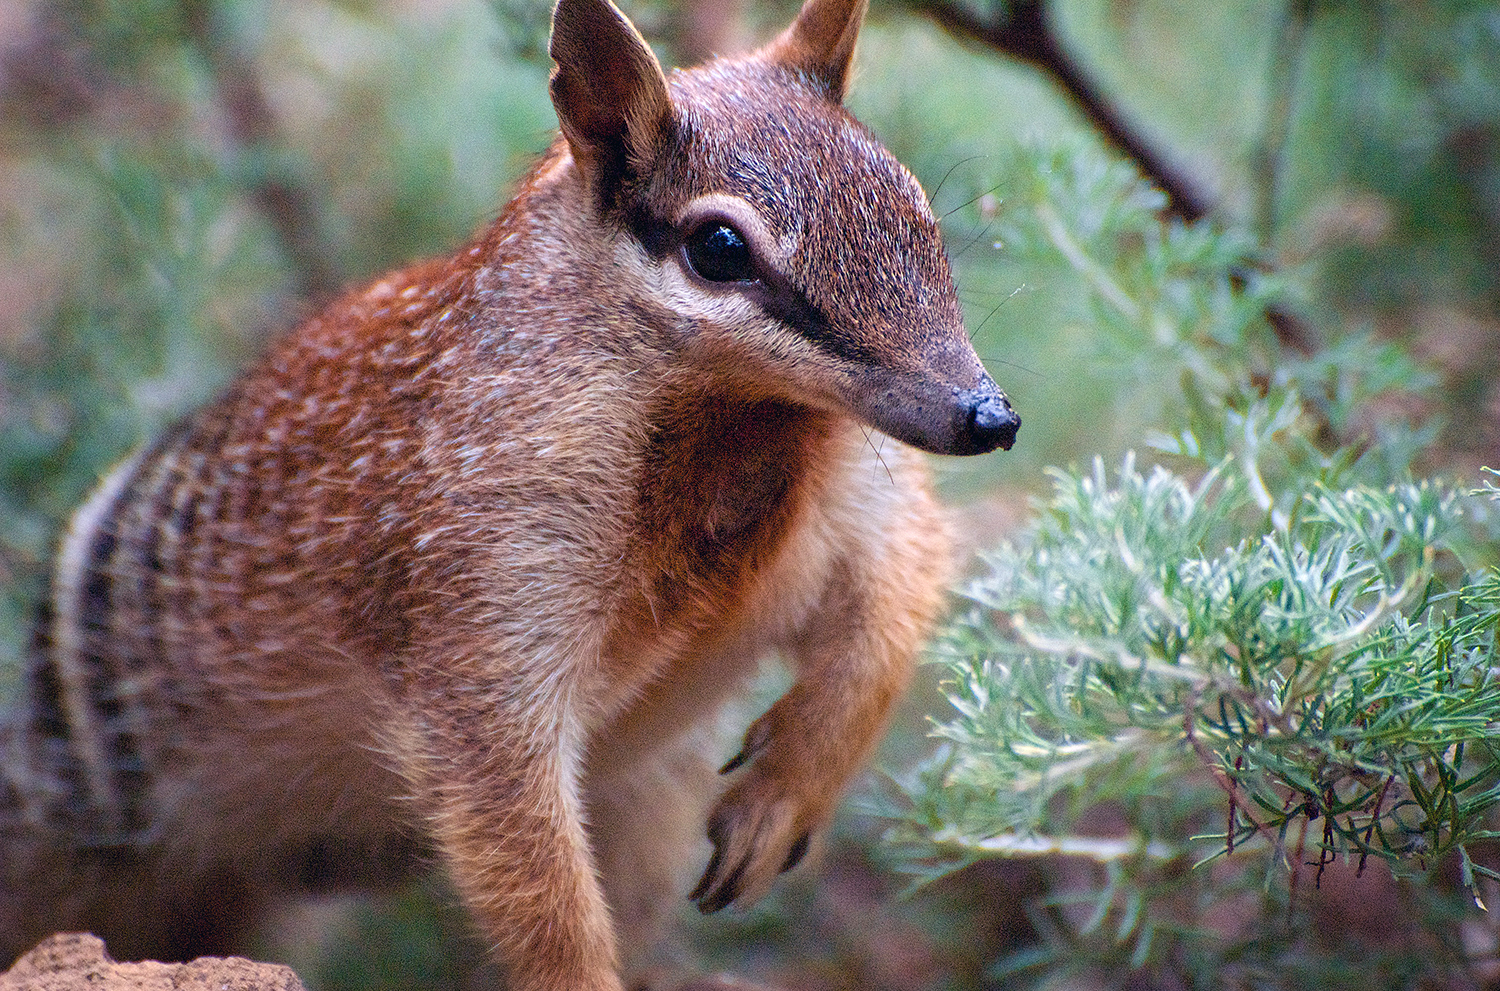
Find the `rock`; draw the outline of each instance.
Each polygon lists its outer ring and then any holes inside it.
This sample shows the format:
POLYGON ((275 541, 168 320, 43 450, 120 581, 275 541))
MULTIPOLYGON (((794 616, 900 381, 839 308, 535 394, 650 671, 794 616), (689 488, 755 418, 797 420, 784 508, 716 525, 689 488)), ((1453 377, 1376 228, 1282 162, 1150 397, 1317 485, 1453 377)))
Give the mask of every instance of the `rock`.
POLYGON ((63 933, 51 936, 19 959, 10 970, 0 975, 0 991, 194 991, 305 991, 304 986, 291 969, 282 965, 260 963, 237 957, 223 958, 203 957, 184 964, 166 964, 158 962, 118 963, 108 956, 103 941, 91 934, 63 933))

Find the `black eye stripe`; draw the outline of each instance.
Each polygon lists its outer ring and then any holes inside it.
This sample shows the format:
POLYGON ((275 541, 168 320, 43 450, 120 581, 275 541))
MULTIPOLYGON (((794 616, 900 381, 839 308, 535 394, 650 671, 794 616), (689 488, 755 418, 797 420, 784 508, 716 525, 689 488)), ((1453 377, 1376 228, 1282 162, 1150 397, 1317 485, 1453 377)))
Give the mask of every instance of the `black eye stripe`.
POLYGON ((880 365, 880 357, 867 345, 835 330, 826 315, 801 291, 781 277, 770 279, 763 289, 759 285, 753 297, 765 312, 793 329, 802 337, 829 355, 858 364, 880 365))
MULTIPOLYGON (((852 362, 871 365, 879 365, 879 357, 866 345, 835 332, 827 316, 780 272, 769 271, 743 289, 744 293, 771 316, 779 320, 829 355, 852 362)), ((627 227, 652 257, 662 262, 675 251, 687 265, 685 240, 678 227, 667 218, 638 207, 626 216, 627 227)), ((726 223, 715 218, 708 223, 726 223)), ((692 227, 695 234, 700 227, 692 227)))

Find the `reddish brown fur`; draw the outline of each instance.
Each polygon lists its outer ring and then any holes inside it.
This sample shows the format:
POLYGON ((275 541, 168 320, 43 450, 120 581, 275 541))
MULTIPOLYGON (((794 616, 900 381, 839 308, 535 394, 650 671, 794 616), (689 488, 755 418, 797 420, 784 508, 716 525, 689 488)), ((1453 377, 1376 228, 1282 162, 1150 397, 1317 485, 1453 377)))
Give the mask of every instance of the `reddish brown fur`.
POLYGON ((329 857, 335 872, 431 848, 522 990, 619 991, 621 966, 607 899, 638 948, 661 908, 658 885, 680 882, 678 864, 639 866, 663 841, 651 810, 702 764, 700 730, 766 651, 780 651, 797 673, 790 691, 750 727, 727 792, 701 794, 716 852, 696 894, 706 909, 759 896, 829 817, 841 791, 872 749, 940 605, 948 564, 947 534, 916 454, 872 439, 861 420, 941 451, 987 450, 1014 437, 1015 419, 967 345, 935 226, 915 182, 838 106, 861 3, 811 0, 797 25, 761 54, 665 79, 639 37, 605 0, 563 0, 557 14, 555 95, 564 131, 496 223, 453 258, 416 265, 345 297, 282 341, 225 396, 119 473, 79 515, 59 557, 50 641, 38 654, 30 723, 7 728, 10 790, 0 789, 0 842, 15 852, 0 871, 0 935, 13 953, 54 927, 95 926, 119 954, 224 951, 237 935, 228 919, 199 919, 211 884, 240 891, 245 918, 329 857), (759 264, 755 281, 709 284, 672 244, 691 235, 697 212, 743 224, 759 264))

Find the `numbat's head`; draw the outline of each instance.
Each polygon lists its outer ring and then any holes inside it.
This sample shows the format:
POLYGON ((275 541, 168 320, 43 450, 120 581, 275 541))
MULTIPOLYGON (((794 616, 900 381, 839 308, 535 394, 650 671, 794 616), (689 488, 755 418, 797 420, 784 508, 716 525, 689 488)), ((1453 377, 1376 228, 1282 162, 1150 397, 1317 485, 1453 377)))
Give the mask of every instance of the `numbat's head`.
POLYGON ((747 57, 720 60, 666 77, 641 36, 608 0, 559 0, 553 21, 551 93, 569 149, 602 222, 638 244, 637 259, 656 298, 674 313, 684 355, 767 395, 842 410, 905 442, 938 454, 973 454, 1012 446, 1020 421, 968 342, 938 227, 920 185, 841 105, 865 0, 809 0, 792 26, 769 46, 747 57))

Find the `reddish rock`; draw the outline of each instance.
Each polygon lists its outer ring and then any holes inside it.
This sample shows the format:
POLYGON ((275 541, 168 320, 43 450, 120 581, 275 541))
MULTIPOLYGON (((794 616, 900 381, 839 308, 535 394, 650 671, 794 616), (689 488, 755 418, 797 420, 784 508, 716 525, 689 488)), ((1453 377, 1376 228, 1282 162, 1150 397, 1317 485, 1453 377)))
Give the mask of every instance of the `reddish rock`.
POLYGON ((158 962, 120 963, 110 958, 101 939, 87 933, 63 933, 49 937, 18 960, 10 970, 0 975, 0 991, 181 991, 305 991, 304 986, 291 969, 282 965, 259 963, 238 957, 222 958, 203 957, 184 964, 166 964, 158 962))

